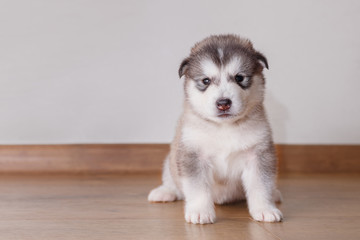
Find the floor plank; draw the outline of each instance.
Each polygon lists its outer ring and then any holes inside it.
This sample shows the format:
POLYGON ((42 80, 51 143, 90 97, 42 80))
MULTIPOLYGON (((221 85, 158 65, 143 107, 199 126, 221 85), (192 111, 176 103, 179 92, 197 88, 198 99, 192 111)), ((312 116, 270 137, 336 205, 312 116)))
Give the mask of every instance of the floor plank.
POLYGON ((96 239, 108 240, 117 239, 240 239, 278 239, 270 233, 254 222, 241 218, 239 219, 229 219, 225 221, 221 221, 216 224, 202 226, 187 224, 181 219, 173 219, 169 220, 163 219, 111 219, 70 220, 51 220, 47 221, 43 220, 22 220, 14 222, 12 221, 0 221, 1 239, 25 239, 29 240, 50 239, 85 239, 89 240, 96 239))
POLYGON ((280 224, 262 223, 258 224, 276 236, 281 239, 292 240, 314 239, 318 240, 341 239, 352 240, 356 240, 360 239, 360 217, 350 217, 346 216, 334 217, 320 217, 317 216, 313 217, 305 217, 289 218, 280 224))
POLYGON ((282 175, 279 179, 278 184, 285 201, 279 205, 285 216, 283 223, 259 223, 252 220, 247 211, 245 202, 216 207, 217 220, 215 224, 201 226, 184 223, 183 214, 183 202, 178 202, 167 204, 152 204, 147 202, 146 198, 149 191, 160 183, 160 174, 125 174, 119 175, 110 174, 106 175, 0 175, 0 182, 0 239, 133 239, 360 239, 360 175, 329 174, 323 175, 314 174, 282 175))

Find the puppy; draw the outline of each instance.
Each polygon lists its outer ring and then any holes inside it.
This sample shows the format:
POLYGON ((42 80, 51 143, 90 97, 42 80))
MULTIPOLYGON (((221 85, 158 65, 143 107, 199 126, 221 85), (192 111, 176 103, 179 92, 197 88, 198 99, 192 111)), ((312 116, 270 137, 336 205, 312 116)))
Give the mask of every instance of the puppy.
POLYGON ((177 200, 185 200, 185 221, 197 224, 215 223, 215 215, 214 204, 223 204, 246 199, 250 214, 256 221, 277 222, 282 220, 282 214, 275 205, 275 201, 279 201, 281 197, 275 186, 276 166, 277 159, 275 153, 271 130, 263 106, 265 83, 263 69, 268 67, 267 59, 259 52, 254 49, 252 43, 247 39, 232 35, 216 35, 207 38, 198 43, 192 48, 189 56, 182 61, 179 70, 179 76, 184 82, 185 96, 184 107, 170 151, 164 163, 162 179, 162 185, 152 190, 147 198, 151 202, 169 202, 177 200))

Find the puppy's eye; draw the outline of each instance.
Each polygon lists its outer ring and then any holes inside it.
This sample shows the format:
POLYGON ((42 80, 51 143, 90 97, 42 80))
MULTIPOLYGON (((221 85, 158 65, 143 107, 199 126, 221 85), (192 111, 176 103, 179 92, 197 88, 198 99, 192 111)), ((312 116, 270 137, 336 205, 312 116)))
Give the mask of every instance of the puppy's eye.
POLYGON ((251 76, 245 76, 238 74, 235 76, 235 80, 236 82, 241 88, 245 90, 246 89, 250 87, 251 85, 251 76))
POLYGON ((210 85, 211 81, 209 78, 206 78, 202 80, 202 83, 207 86, 208 85, 210 85))
POLYGON ((243 82, 244 78, 244 76, 238 74, 238 75, 235 76, 235 79, 238 84, 241 84, 243 82))

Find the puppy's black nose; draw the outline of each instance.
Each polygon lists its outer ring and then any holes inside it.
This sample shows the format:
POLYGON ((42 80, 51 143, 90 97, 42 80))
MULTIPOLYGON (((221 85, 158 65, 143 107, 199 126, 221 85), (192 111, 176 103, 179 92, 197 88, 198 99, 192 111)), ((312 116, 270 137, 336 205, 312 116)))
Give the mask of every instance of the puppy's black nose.
POLYGON ((218 109, 224 111, 230 109, 232 102, 230 99, 225 98, 217 100, 216 105, 218 109))

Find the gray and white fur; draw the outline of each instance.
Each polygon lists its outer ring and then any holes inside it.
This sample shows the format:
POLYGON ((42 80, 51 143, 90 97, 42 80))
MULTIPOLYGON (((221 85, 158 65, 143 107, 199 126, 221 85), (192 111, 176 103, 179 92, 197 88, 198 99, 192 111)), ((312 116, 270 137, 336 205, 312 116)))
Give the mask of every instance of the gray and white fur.
POLYGON ((249 40, 233 35, 216 35, 207 38, 196 44, 192 49, 190 55, 180 64, 179 75, 184 82, 185 96, 184 107, 169 154, 165 161, 163 170, 162 185, 152 190, 147 198, 151 202, 168 202, 178 200, 185 200, 185 221, 197 224, 215 223, 215 213, 214 204, 223 204, 246 199, 250 214, 256 221, 277 222, 282 220, 282 214, 274 203, 282 198, 275 185, 277 159, 275 153, 271 130, 263 106, 265 83, 263 69, 269 67, 265 56, 254 49, 252 44, 249 40))

